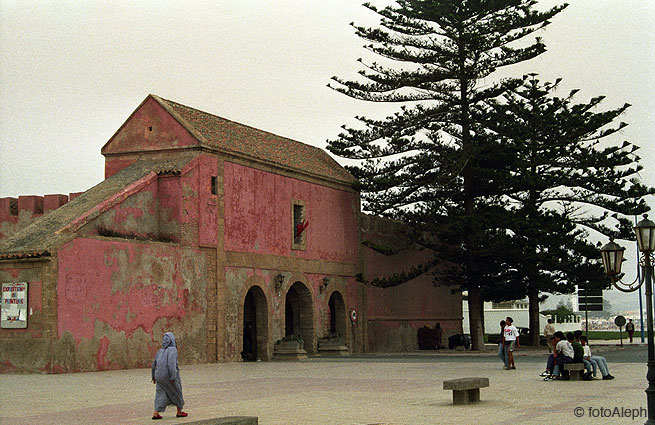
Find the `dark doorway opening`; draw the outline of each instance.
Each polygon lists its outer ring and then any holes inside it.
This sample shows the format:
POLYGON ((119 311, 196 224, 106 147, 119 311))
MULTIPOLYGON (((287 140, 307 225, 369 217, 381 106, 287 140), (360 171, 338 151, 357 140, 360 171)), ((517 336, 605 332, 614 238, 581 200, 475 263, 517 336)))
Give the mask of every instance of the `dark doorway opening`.
POLYGON ((242 357, 244 361, 268 360, 269 356, 267 347, 268 339, 268 316, 265 296, 262 289, 257 286, 253 286, 247 293, 244 301, 243 320, 243 334, 242 357))
POLYGON ((289 289, 285 298, 285 335, 300 335, 303 341, 305 350, 311 354, 316 352, 316 341, 314 327, 312 299, 309 289, 302 282, 295 282, 289 289))
POLYGON ((335 291, 331 295, 328 302, 329 312, 329 334, 338 334, 345 338, 346 336, 347 323, 345 302, 342 296, 339 292, 335 291))

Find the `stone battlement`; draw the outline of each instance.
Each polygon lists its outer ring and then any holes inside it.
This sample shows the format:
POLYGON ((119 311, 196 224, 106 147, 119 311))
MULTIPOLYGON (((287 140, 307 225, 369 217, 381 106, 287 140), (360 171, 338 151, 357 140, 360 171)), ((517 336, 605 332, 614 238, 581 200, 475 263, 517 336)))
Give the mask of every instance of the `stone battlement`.
POLYGON ((59 194, 51 194, 43 196, 29 195, 25 196, 0 198, 0 239, 7 237, 30 224, 35 220, 52 211, 64 205, 82 193, 78 192, 67 195, 59 194))

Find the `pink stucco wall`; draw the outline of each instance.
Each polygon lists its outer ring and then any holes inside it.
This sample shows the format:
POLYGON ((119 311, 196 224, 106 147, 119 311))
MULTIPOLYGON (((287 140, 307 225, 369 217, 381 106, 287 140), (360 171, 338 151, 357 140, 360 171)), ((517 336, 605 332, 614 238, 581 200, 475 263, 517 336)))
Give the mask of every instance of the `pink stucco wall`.
POLYGON ((206 303, 206 274, 205 259, 197 249, 180 247, 172 244, 123 242, 78 238, 59 248, 58 305, 58 334, 60 338, 70 334, 80 350, 82 341, 88 341, 83 346, 93 351, 97 358, 97 368, 136 367, 157 350, 162 331, 175 329, 188 345, 189 357, 201 355, 205 350, 204 312, 206 303), (137 346, 142 353, 137 361, 130 358, 130 353, 122 353, 136 333, 145 339, 137 346), (113 360, 102 355, 109 349, 113 355, 113 360))
MULTIPOLYGON (((411 351, 418 349, 417 330, 426 325, 433 329, 438 321, 443 330, 442 344, 447 343, 447 336, 461 332, 462 313, 461 292, 458 287, 447 286, 439 283, 432 273, 428 272, 411 280, 393 287, 383 288, 368 285, 364 286, 366 304, 367 336, 367 351, 376 352, 411 351)), ((434 258, 434 253, 426 249, 420 249, 403 235, 402 224, 388 220, 369 216, 363 218, 362 240, 383 247, 400 250, 394 254, 386 255, 368 247, 362 247, 362 272, 365 280, 371 282, 376 278, 388 278, 394 275, 409 271, 413 267, 421 265, 434 258)))
POLYGON ((181 253, 177 247, 163 244, 150 244, 111 242, 92 239, 76 239, 59 249, 59 272, 58 287, 59 309, 58 323, 59 335, 68 330, 78 342, 82 338, 91 339, 94 334, 94 322, 98 319, 116 329, 124 330, 129 337, 138 327, 150 333, 155 322, 161 318, 182 318, 199 305, 189 305, 188 290, 185 286, 181 253))
POLYGON ((159 229, 159 234, 163 237, 169 238, 175 242, 179 242, 181 238, 180 228, 182 204, 181 193, 181 180, 179 176, 175 175, 171 176, 159 176, 157 182, 158 186, 157 195, 157 217, 159 229))
MULTIPOLYGON (((137 109, 118 131, 102 149, 103 155, 127 152, 136 152, 161 151, 169 149, 177 149, 198 144, 197 140, 152 98, 147 98, 141 107, 137 109)), ((137 157, 131 156, 126 157, 120 156, 107 156, 105 166, 105 178, 109 177, 138 159, 137 157)))
MULTIPOLYGON (((217 215, 219 194, 215 195, 211 193, 211 185, 212 177, 218 178, 218 162, 215 156, 204 156, 198 157, 198 168, 199 166, 198 178, 199 218, 199 238, 198 243, 202 246, 216 247, 218 235, 217 230, 217 215)), ((221 186, 217 180, 217 189, 221 186)))
POLYGON ((358 238, 356 217, 358 213, 357 193, 318 185, 232 163, 226 162, 224 167, 225 203, 225 251, 247 252, 351 263, 356 263, 358 238), (291 216, 292 200, 302 200, 305 204, 306 218, 309 223, 306 236, 307 243, 306 250, 292 250, 292 231, 291 216))

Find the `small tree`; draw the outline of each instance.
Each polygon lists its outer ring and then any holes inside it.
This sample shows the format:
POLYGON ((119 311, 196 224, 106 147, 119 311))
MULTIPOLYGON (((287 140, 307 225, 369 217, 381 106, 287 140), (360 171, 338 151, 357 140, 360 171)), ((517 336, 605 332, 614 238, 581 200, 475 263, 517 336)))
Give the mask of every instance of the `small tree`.
POLYGON ((566 320, 566 318, 575 314, 570 306, 566 305, 564 302, 560 301, 554 309, 546 310, 540 312, 545 315, 550 315, 558 324, 566 320))

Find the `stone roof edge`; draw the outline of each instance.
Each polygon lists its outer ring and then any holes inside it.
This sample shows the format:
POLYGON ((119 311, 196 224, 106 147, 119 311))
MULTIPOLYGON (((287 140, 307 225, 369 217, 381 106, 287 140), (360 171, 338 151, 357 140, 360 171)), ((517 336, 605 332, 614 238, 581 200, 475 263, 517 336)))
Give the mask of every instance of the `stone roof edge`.
POLYGON ((132 183, 119 192, 107 199, 106 199, 81 215, 77 218, 53 233, 57 234, 75 232, 83 226, 109 209, 124 200, 128 197, 135 193, 146 185, 157 179, 158 173, 152 170, 150 173, 132 183))
MULTIPOLYGON (((149 94, 124 122, 101 149, 102 155, 107 155, 104 151, 105 149, 113 139, 130 120, 135 113, 141 108, 148 99, 152 98, 200 143, 200 148, 205 151, 216 152, 226 155, 274 166, 283 170, 290 170, 315 178, 342 185, 349 185, 356 181, 354 177, 322 148, 291 139, 287 137, 277 135, 254 127, 221 117, 215 115, 195 108, 187 107, 224 120, 261 132, 295 143, 299 143, 309 147, 323 154, 338 167, 342 168, 352 179, 341 179, 331 178, 319 173, 313 173, 302 169, 281 164, 271 161, 266 161, 253 156, 227 149, 222 148, 209 143, 205 137, 169 105, 167 100, 153 94, 149 94)), ((108 155, 119 155, 133 152, 121 152, 108 155)), ((198 147, 187 148, 195 151, 198 147)), ((136 152, 144 152, 142 151, 133 151, 136 152)))
POLYGON ((46 250, 41 250, 37 251, 30 251, 18 252, 4 253, 0 253, 0 261, 25 260, 43 259, 43 257, 50 257, 50 252, 46 250))
POLYGON ((305 179, 309 178, 317 180, 321 180, 331 184, 349 187, 347 188, 352 189, 352 185, 356 180, 354 177, 350 180, 332 178, 320 173, 316 173, 287 165, 280 164, 276 162, 266 160, 238 152, 217 148, 213 146, 203 146, 201 150, 212 153, 218 153, 224 155, 228 159, 231 157, 257 164, 260 167, 264 166, 280 170, 283 172, 292 173, 296 173, 306 177, 305 179))

